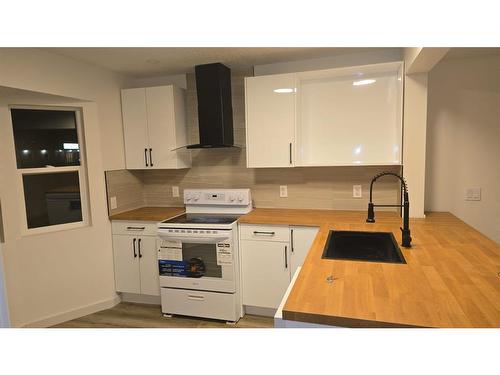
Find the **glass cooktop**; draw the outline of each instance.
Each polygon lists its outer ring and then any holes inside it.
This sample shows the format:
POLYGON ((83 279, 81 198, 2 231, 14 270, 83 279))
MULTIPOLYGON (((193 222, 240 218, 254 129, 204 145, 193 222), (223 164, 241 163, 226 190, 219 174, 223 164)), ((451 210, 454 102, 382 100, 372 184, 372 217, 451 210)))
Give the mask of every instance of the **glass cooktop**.
POLYGON ((233 215, 213 214, 184 214, 164 221, 161 223, 170 223, 193 224, 230 224, 234 222, 238 219, 238 216, 233 215))

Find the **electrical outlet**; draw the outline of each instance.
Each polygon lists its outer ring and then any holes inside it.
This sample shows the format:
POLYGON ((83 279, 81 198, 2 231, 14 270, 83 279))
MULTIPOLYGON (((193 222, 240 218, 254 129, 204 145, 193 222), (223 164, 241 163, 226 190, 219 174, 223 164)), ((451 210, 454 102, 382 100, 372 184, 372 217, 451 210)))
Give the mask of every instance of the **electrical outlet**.
POLYGON ((356 198, 361 198, 362 196, 362 185, 353 185, 353 197, 356 198))
POLYGON ((479 187, 469 187, 471 188, 466 188, 465 193, 465 200, 468 201, 480 201, 481 199, 481 188, 479 187))
POLYGON ((179 197, 179 187, 177 186, 172 186, 172 196, 175 197, 179 197))
POLYGON ((117 207, 117 200, 116 196, 112 196, 114 197, 110 197, 110 208, 112 209, 116 209, 117 207))
POLYGON ((288 196, 287 189, 287 185, 281 185, 280 188, 280 197, 286 197, 288 196))

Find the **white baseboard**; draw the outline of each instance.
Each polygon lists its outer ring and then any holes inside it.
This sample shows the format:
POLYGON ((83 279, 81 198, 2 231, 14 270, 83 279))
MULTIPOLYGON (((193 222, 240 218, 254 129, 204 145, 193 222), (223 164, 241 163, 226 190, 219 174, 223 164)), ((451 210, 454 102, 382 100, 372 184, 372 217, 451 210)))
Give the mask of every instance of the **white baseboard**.
POLYGON ((103 310, 108 309, 115 306, 121 302, 121 298, 117 295, 112 298, 71 310, 62 313, 49 316, 43 318, 38 320, 23 324, 19 327, 32 328, 44 328, 59 324, 64 322, 85 316, 103 310))
POLYGON ((122 293, 121 294, 121 298, 123 302, 128 302, 146 304, 161 305, 161 300, 160 296, 153 296, 140 294, 122 293))

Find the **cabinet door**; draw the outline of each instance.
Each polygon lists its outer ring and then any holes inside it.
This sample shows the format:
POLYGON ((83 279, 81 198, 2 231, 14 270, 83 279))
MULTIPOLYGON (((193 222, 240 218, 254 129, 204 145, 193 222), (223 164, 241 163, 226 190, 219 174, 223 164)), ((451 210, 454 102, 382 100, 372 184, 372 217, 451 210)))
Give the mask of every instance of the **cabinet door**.
POLYGON ((277 309, 281 300, 290 282, 290 272, 289 243, 242 240, 241 242, 242 270, 242 286, 243 304, 247 305, 277 309))
POLYGON ((160 296, 158 263, 157 259, 156 242, 156 237, 150 236, 138 237, 138 249, 140 260, 139 262, 140 266, 140 278, 141 294, 154 295, 160 296))
POLYGON ((175 120, 174 107, 173 86, 160 86, 156 87, 146 88, 148 128, 151 152, 151 158, 150 162, 153 169, 176 168, 176 151, 172 151, 176 148, 175 120))
POLYGON ((399 62, 298 73, 298 108, 296 141, 297 145, 296 166, 365 165, 397 165, 401 164, 403 89, 402 81, 403 65, 399 62))
POLYGON ((291 275, 293 276, 297 268, 302 265, 316 236, 318 232, 319 227, 290 227, 291 243, 291 275))
POLYGON ((136 89, 130 89, 122 90, 122 106, 123 126, 125 147, 126 163, 127 169, 145 169, 150 162, 145 158, 149 157, 144 153, 149 147, 147 120, 146 101, 145 88, 138 88, 136 89))
POLYGON ((251 77, 245 78, 246 116, 247 166, 251 168, 260 167, 293 167, 295 120, 296 79, 294 74, 282 74, 278 75, 251 77))
POLYGON ((140 293, 139 257, 137 251, 137 240, 134 236, 114 235, 113 238, 114 263, 115 273, 115 280, 116 290, 120 292, 135 293, 140 293), (134 239, 135 241, 136 250, 134 252, 134 239))

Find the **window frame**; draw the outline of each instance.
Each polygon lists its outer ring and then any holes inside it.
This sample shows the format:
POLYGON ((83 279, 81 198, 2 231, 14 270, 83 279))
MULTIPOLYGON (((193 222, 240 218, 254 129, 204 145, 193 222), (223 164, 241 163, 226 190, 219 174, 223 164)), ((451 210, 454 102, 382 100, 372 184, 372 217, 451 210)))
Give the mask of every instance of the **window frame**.
MULTIPOLYGON (((20 193, 19 202, 21 225, 21 233, 23 236, 47 233, 86 227, 91 226, 90 213, 90 207, 88 185, 88 175, 86 159, 86 148, 84 132, 83 111, 81 107, 22 105, 8 105, 9 113, 13 109, 30 109, 58 111, 71 111, 75 112, 75 120, 79 147, 80 159, 80 166, 57 166, 30 168, 19 168, 17 164, 17 159, 15 160, 16 164, 17 180, 20 187, 20 193), (79 183, 82 219, 81 221, 30 228, 28 226, 25 196, 23 178, 24 175, 33 175, 63 173, 69 172, 77 172, 79 183)), ((11 116, 12 141, 16 144, 13 130, 12 115, 11 116)))

